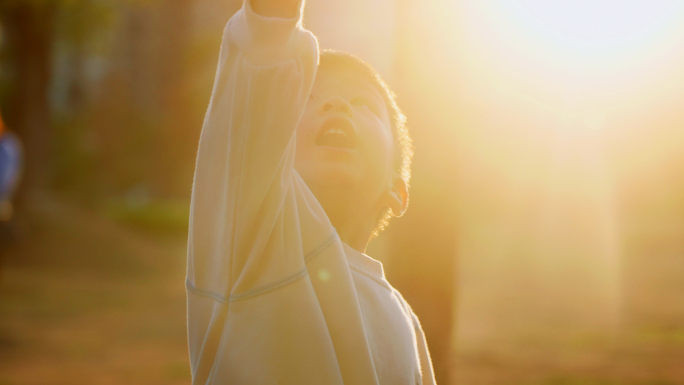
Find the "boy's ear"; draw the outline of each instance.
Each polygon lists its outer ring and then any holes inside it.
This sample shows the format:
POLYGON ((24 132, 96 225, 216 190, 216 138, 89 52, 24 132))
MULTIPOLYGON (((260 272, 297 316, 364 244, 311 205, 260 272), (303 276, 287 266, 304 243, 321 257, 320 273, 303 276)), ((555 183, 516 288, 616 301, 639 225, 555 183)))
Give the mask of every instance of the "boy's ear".
POLYGON ((389 206, 394 216, 399 217, 403 215, 408 205, 409 194, 408 193, 408 187, 405 181, 400 176, 395 176, 392 182, 390 193, 391 202, 389 206))

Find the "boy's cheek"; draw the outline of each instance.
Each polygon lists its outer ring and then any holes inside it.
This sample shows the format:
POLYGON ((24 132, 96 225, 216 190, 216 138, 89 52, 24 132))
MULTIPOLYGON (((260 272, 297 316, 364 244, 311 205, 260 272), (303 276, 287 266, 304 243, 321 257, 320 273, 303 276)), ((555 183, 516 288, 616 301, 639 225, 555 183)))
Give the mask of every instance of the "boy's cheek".
POLYGON ((370 134, 359 143, 362 146, 367 158, 373 163, 383 165, 387 163, 385 160, 389 158, 393 158, 393 142, 391 137, 383 132, 377 131, 370 134))

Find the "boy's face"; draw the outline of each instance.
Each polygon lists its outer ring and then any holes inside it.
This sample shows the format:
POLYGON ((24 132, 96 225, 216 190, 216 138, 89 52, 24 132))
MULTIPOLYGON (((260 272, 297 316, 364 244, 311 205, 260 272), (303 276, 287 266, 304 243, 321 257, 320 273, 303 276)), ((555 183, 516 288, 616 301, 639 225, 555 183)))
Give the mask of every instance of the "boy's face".
POLYGON ((295 168, 320 201, 337 198, 319 195, 351 194, 355 196, 343 196, 345 201, 361 202, 369 209, 374 205, 382 204, 383 198, 392 188, 393 182, 398 176, 394 166, 395 153, 393 135, 388 111, 384 99, 372 83, 353 71, 349 70, 319 69, 311 94, 297 129, 295 168))

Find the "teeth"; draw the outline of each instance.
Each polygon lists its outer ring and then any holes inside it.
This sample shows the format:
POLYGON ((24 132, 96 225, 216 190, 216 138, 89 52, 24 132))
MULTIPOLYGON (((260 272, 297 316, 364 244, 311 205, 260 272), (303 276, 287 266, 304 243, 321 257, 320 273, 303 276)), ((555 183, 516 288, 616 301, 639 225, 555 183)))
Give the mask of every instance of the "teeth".
POLYGON ((333 128, 329 128, 325 133, 326 134, 339 134, 347 136, 346 132, 340 129, 333 128))

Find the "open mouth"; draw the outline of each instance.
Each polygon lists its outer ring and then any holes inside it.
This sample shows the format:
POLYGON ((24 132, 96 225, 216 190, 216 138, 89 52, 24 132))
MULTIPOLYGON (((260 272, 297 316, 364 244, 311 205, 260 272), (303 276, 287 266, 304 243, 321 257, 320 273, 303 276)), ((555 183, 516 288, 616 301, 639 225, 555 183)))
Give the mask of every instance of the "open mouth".
POLYGON ((324 121, 318 134, 315 143, 320 146, 327 146, 341 148, 353 149, 355 146, 355 129, 353 124, 349 119, 342 117, 333 117, 324 121))

